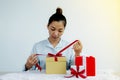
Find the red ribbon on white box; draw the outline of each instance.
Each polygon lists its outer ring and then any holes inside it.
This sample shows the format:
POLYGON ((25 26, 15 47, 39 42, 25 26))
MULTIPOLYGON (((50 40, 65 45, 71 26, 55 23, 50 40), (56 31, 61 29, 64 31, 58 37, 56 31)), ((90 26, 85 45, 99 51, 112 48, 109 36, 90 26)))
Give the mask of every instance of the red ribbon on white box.
POLYGON ((88 78, 85 76, 85 69, 80 68, 84 66, 77 66, 73 65, 75 66, 71 66, 70 71, 71 71, 71 75, 69 76, 63 76, 66 78, 70 78, 76 76, 76 78, 80 78, 79 77, 86 79, 84 78, 88 78))

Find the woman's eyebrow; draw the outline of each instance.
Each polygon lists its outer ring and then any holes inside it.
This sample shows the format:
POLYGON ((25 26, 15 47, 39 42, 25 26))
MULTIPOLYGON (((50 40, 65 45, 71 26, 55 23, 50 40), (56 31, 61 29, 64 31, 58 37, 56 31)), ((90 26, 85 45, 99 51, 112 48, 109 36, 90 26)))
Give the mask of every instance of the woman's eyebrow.
POLYGON ((58 29, 61 30, 63 30, 63 28, 58 29))
POLYGON ((56 28, 53 26, 51 26, 51 28, 56 28))

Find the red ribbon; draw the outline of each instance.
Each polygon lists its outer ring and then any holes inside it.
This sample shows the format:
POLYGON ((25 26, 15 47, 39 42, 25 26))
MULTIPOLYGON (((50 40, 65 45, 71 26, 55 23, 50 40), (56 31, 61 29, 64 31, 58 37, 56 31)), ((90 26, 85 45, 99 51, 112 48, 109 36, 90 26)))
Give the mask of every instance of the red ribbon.
MULTIPOLYGON (((79 40, 75 40, 75 41, 71 43, 61 50, 55 54, 49 53, 48 54, 49 57, 54 57, 56 62, 57 61, 58 61, 57 57, 62 57, 62 54, 61 53, 72 45, 79 40)), ((42 69, 38 63, 37 62, 36 67, 39 68, 37 69, 41 71, 42 69)), ((42 54, 36 54, 37 56, 40 55, 44 55, 42 54)))
POLYGON ((79 40, 75 40, 75 41, 71 43, 58 52, 56 54, 48 53, 49 58, 50 57, 54 57, 56 62, 57 61, 58 61, 57 57, 62 57, 62 52, 68 48, 76 42, 79 40))
POLYGON ((56 54, 61 54, 61 53, 72 45, 79 40, 76 40, 74 41, 61 50, 56 54))
POLYGON ((86 76, 82 75, 85 73, 85 69, 79 72, 79 65, 77 68, 77 71, 72 68, 70 68, 70 70, 72 75, 70 76, 65 76, 65 78, 70 78, 74 76, 76 76, 76 78, 81 77, 82 78, 86 78, 86 76))
POLYGON ((48 53, 49 58, 50 57, 54 57, 56 62, 57 61, 58 61, 57 57, 62 57, 62 54, 54 54, 48 53))
MULTIPOLYGON (((35 65, 38 69, 39 70, 41 71, 42 70, 41 66, 37 63, 35 65)), ((44 54, 36 54, 36 56, 42 55, 44 54)))
POLYGON ((39 68, 37 69, 41 71, 43 69, 41 67, 37 62, 36 67, 39 68))

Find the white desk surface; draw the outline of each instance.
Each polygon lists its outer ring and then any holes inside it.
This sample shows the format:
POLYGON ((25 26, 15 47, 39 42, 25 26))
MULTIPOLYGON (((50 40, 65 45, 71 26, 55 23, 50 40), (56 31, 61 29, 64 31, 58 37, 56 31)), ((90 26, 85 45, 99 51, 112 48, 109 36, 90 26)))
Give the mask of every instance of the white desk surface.
POLYGON ((67 74, 46 74, 45 71, 40 72, 38 71, 26 71, 28 72, 23 72, 9 73, 4 73, 1 75, 0 76, 0 80, 120 80, 120 76, 118 73, 116 76, 116 73, 114 74, 107 72, 97 72, 96 76, 92 77, 88 77, 85 79, 73 77, 71 78, 66 78, 63 76, 71 74, 70 73, 70 71, 67 71, 67 74))

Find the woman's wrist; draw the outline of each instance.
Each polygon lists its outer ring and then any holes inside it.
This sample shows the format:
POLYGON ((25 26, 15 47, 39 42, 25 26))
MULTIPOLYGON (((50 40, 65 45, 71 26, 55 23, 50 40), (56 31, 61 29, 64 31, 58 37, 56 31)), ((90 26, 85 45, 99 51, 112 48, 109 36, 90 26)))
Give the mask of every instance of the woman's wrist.
POLYGON ((31 68, 26 62, 25 67, 25 69, 26 71, 30 69, 31 68))
POLYGON ((75 53, 75 57, 76 57, 80 56, 80 53, 75 53))
POLYGON ((75 57, 79 56, 81 55, 77 53, 76 55, 75 53, 75 57))

